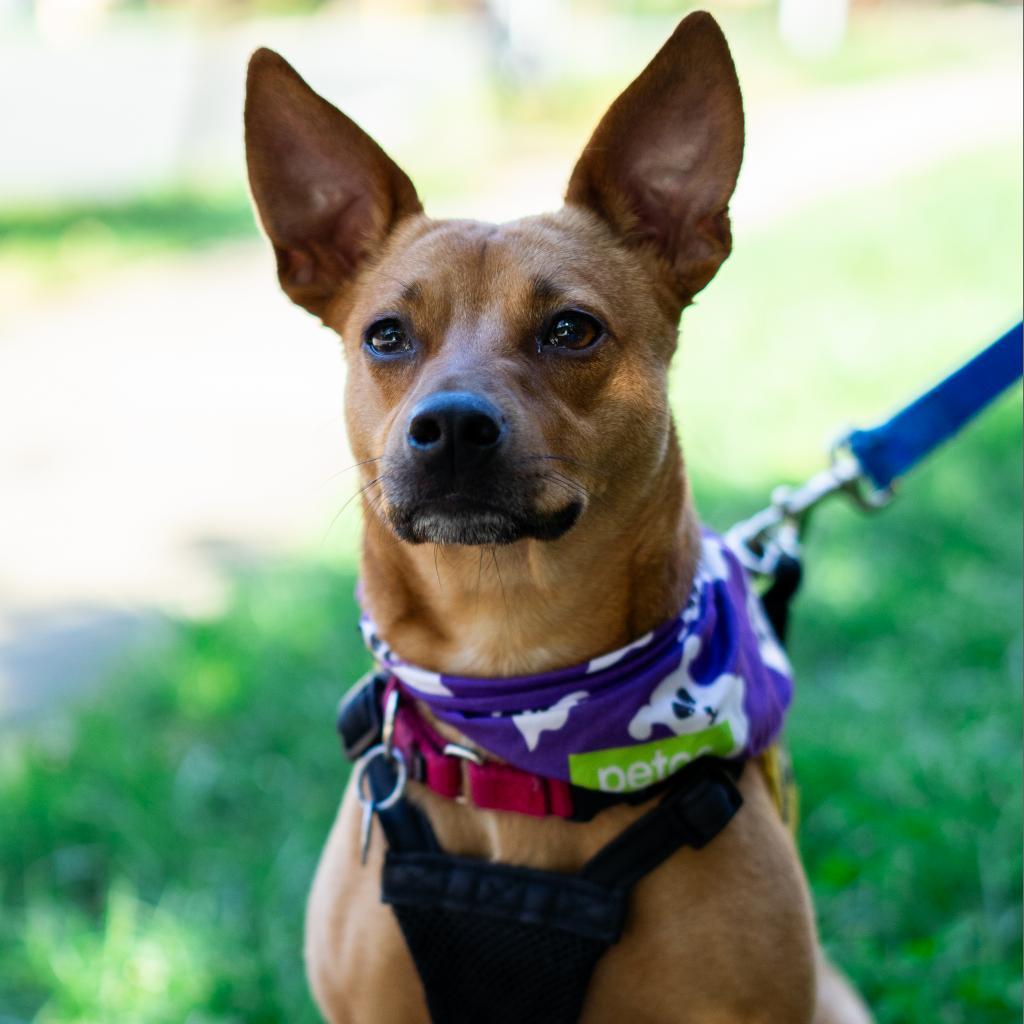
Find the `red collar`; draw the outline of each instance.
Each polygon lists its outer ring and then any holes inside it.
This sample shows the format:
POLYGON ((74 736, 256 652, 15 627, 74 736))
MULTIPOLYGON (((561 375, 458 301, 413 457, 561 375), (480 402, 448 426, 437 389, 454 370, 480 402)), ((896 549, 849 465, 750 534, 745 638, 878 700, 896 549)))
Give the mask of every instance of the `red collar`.
POLYGON ((536 817, 553 817, 586 822, 607 807, 621 803, 642 804, 666 788, 674 776, 644 790, 622 793, 605 793, 576 786, 566 781, 526 771, 506 763, 481 757, 476 751, 445 739, 418 711, 415 701, 407 695, 402 701, 399 681, 380 672, 368 673, 346 696, 339 707, 336 725, 346 757, 364 766, 365 756, 385 754, 392 746, 400 756, 407 778, 425 785, 438 795, 483 809, 514 812, 536 817))
POLYGON ((509 811, 539 817, 550 816, 565 818, 578 816, 581 811, 573 797, 577 788, 564 781, 529 773, 507 764, 482 759, 472 750, 447 741, 423 718, 409 699, 401 702, 395 717, 393 737, 394 746, 404 754, 412 780, 421 782, 440 795, 461 802, 468 802, 482 809, 509 811))

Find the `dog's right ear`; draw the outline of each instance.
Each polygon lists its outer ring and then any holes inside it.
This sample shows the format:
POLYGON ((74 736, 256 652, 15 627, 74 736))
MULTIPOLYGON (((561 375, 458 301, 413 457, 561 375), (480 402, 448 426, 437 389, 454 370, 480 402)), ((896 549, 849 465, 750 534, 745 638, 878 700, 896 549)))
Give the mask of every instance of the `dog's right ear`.
POLYGON ((380 246, 400 220, 423 209, 410 179, 361 128, 313 91, 285 60, 269 49, 255 51, 249 63, 245 112, 245 138, 250 187, 260 218, 276 254, 279 282, 292 300, 322 318, 329 303, 353 280, 363 260, 380 246))

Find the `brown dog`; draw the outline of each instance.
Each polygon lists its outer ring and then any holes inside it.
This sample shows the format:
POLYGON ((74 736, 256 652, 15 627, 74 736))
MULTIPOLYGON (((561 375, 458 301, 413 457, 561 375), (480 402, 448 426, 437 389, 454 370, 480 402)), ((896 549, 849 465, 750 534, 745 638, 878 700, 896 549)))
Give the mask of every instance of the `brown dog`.
MULTIPOLYGON (((666 379, 682 311, 714 275, 732 248, 728 207, 740 167, 744 124, 739 87, 725 39, 709 14, 687 17, 652 62, 606 113, 572 173, 563 210, 504 224, 429 220, 409 179, 361 129, 311 90, 277 54, 257 51, 249 69, 246 134, 251 188, 287 294, 342 335, 347 353, 347 431, 365 483, 362 582, 382 635, 405 659, 440 672, 494 676, 535 672, 575 663, 623 645, 679 612, 692 585, 699 543, 697 521, 668 402, 666 379), (471 406, 454 473, 444 478, 408 444, 411 409, 454 392, 471 406)), ((862 1022, 870 1019, 859 999, 820 956, 804 874, 759 770, 742 776, 743 809, 704 850, 683 849, 636 885, 625 935, 597 965, 582 1018, 585 1022, 862 1022)), ((350 787, 320 864, 308 907, 306 958, 312 986, 324 1015, 332 1022, 415 1022, 428 1020, 422 990, 397 925, 378 894, 383 842, 376 838, 366 867, 358 859, 359 808, 350 787)), ((571 872, 648 807, 615 806, 583 824, 479 810, 410 785, 445 849, 472 857, 571 872)))

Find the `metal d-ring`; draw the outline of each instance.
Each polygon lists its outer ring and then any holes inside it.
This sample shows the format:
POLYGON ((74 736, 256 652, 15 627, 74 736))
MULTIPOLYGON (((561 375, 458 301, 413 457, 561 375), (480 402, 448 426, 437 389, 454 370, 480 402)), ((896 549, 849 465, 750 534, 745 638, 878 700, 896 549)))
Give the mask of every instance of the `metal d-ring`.
POLYGON ((802 534, 811 513, 820 503, 834 494, 844 494, 863 510, 874 511, 886 505, 892 498, 892 488, 871 489, 857 460, 849 450, 848 435, 844 435, 830 447, 830 464, 799 486, 780 486, 773 491, 770 506, 732 527, 726 534, 726 541, 748 571, 761 577, 773 577, 782 556, 799 557, 802 534))
POLYGON ((406 759, 401 751, 397 749, 388 750, 383 742, 369 749, 358 762, 356 769, 355 784, 359 801, 364 807, 369 807, 373 813, 386 810, 395 805, 402 796, 408 779, 408 771, 406 759), (370 765, 377 757, 383 757, 395 766, 396 778, 392 791, 383 799, 376 798, 363 783, 368 781, 366 776, 370 765))
POLYGON ((407 764, 404 756, 400 750, 394 749, 389 750, 383 742, 369 749, 359 761, 356 768, 355 785, 357 797, 362 809, 359 837, 359 858, 361 865, 366 863, 371 837, 373 816, 394 806, 403 795, 408 776, 407 764), (382 799, 377 799, 369 788, 367 776, 369 767, 377 757, 382 757, 395 767, 396 778, 391 792, 382 799))

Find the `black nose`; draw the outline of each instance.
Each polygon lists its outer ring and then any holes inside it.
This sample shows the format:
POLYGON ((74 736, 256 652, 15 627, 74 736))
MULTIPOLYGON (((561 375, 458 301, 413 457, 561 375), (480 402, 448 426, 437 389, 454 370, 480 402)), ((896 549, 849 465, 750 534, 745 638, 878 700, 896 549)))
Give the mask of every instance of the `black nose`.
POLYGON ((460 391, 437 392, 423 400, 412 410, 407 429, 407 444, 417 460, 432 470, 446 471, 456 475, 477 469, 487 461, 501 445, 506 431, 500 411, 488 400, 476 394, 460 391))

